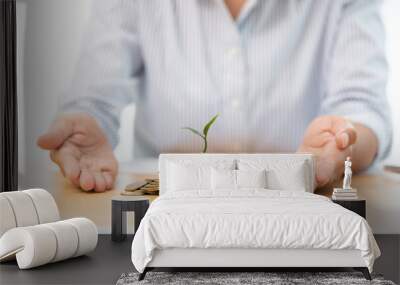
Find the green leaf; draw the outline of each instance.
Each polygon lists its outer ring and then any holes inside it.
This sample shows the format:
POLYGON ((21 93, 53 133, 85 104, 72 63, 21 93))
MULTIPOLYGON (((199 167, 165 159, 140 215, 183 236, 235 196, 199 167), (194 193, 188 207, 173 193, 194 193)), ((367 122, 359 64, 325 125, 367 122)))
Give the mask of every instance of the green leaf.
POLYGON ((210 128, 214 123, 218 117, 220 115, 218 114, 216 115, 204 126, 203 133, 206 138, 208 134, 208 132, 210 128))
POLYGON ((197 135, 198 135, 203 138, 203 136, 200 132, 195 129, 188 127, 183 127, 182 129, 191 131, 192 132, 197 135))

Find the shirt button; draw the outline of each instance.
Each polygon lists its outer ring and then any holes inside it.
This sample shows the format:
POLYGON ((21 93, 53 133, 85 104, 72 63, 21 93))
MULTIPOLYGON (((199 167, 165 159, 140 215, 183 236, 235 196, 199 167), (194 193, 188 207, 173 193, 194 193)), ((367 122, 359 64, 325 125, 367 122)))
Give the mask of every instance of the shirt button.
POLYGON ((231 103, 233 108, 234 109, 238 109, 240 106, 240 100, 238 98, 234 98, 231 103))
POLYGON ((239 52, 239 48, 233 47, 231 48, 227 48, 225 51, 225 55, 231 57, 232 57, 236 56, 239 52))

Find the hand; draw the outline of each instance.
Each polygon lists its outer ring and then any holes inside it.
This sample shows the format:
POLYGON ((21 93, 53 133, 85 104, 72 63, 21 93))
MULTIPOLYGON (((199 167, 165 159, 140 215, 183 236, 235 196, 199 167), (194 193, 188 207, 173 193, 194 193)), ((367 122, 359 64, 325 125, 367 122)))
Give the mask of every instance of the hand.
POLYGON ((313 120, 306 130, 302 143, 297 152, 308 152, 314 154, 316 157, 316 181, 318 187, 323 186, 338 179, 343 174, 343 164, 346 157, 351 155, 351 146, 357 141, 357 134, 355 129, 351 122, 342 117, 334 116, 322 116, 313 120))
POLYGON ((100 192, 111 189, 117 173, 118 165, 117 161, 114 156, 112 148, 103 132, 94 118, 89 115, 82 113, 75 113, 61 116, 53 122, 48 132, 39 137, 37 143, 42 149, 49 150, 52 161, 58 165, 64 176, 68 179, 76 186, 86 191, 94 190, 100 192))

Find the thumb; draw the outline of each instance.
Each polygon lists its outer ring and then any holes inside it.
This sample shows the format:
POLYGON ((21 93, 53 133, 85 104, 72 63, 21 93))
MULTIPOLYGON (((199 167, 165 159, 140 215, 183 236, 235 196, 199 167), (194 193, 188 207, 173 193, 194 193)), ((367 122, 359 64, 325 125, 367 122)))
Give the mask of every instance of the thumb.
POLYGON ((352 127, 348 128, 346 128, 338 132, 335 136, 337 147, 340 149, 344 149, 352 145, 356 142, 357 136, 356 130, 352 127))
POLYGON ((60 118, 56 119, 47 132, 39 137, 37 141, 38 146, 45 150, 49 150, 58 149, 65 141, 67 139, 73 134, 73 122, 66 118, 60 118))

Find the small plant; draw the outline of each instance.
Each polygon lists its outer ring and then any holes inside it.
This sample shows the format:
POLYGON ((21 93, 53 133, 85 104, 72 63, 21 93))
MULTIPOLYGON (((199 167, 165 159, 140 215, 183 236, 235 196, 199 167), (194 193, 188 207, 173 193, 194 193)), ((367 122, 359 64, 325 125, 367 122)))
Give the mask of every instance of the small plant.
POLYGON ((203 139, 204 142, 203 153, 206 153, 207 151, 208 144, 207 139, 208 133, 211 127, 219 116, 219 114, 217 114, 204 126, 203 131, 202 133, 201 133, 195 129, 190 127, 185 127, 181 129, 192 131, 191 132, 199 136, 203 139))

